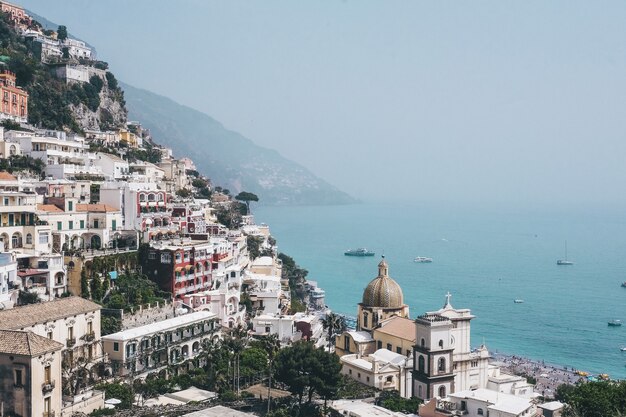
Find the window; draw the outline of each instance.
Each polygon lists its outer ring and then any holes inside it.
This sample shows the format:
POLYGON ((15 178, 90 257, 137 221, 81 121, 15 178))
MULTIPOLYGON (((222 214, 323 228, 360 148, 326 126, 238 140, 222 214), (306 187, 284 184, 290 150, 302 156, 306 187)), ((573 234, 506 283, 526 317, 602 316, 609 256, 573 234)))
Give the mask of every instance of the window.
POLYGON ((93 333, 93 322, 88 322, 87 325, 87 334, 89 334, 93 333))
POLYGON ((49 384, 51 383, 51 366, 49 365, 44 367, 44 383, 49 384))
POLYGON ((425 368, 425 361, 424 356, 420 355, 418 361, 418 371, 420 372, 424 372, 425 368))
POLYGON ((113 345, 113 350, 116 352, 120 351, 119 350, 119 344, 118 342, 114 342, 113 345))
POLYGON ((28 233, 26 236, 26 244, 31 245, 32 243, 32 234, 28 233))
POLYGON ((446 369, 446 363, 445 358, 440 358, 438 361, 438 371, 440 372, 444 372, 446 369))
POLYGON ((39 244, 48 244, 49 240, 49 237, 48 233, 40 233, 39 236, 39 244))
POLYGON ((68 211, 73 211, 73 203, 72 201, 68 201, 68 211))
POLYGON ((439 346, 442 350, 444 346, 444 344, 443 340, 440 340, 439 342, 439 346))
POLYGON ((411 355, 411 351, 407 349, 406 354, 407 357, 410 357, 411 355))
POLYGON ((157 259, 156 258, 156 252, 154 251, 150 251, 148 254, 148 259, 153 260, 157 259))
POLYGON ((392 383, 393 381, 393 377, 391 376, 387 376, 386 378, 386 382, 388 383, 392 383))
POLYGON ((84 220, 80 220, 80 229, 84 229, 85 227, 85 222, 84 220))
POLYGON ((370 382, 370 378, 368 375, 366 378, 367 383, 368 382, 370 382))
POLYGON ((68 334, 68 339, 73 339, 73 326, 72 328, 71 326, 67 328, 68 334))
POLYGON ((47 331, 47 338, 52 340, 53 338, 53 334, 50 330, 48 333, 47 331))
POLYGON ((482 408, 478 408, 477 411, 477 415, 484 415, 483 409, 482 408))
POLYGON ((271 330, 269 326, 266 326, 265 328, 265 332, 268 333, 270 333, 271 330))
POLYGON ((171 263, 171 254, 166 252, 167 253, 161 253, 161 263, 165 263, 167 264, 171 263))
POLYGON ((382 349, 382 341, 377 341, 377 349, 382 349))
POLYGON ((446 395, 446 387, 444 386, 440 386, 439 391, 439 396, 440 398, 444 398, 446 395))
POLYGON ((116 221, 114 218, 112 221, 112 225, 111 230, 115 231, 116 229, 116 221))
POLYGON ((425 345, 425 340, 423 337, 421 340, 421 347, 424 347, 425 345))
POLYGON ((347 352, 351 351, 350 350, 350 339, 346 334, 344 337, 344 350, 347 352))
POLYGON ((350 375, 352 375, 352 369, 350 369, 349 372, 350 375))
POLYGON ((73 229, 73 223, 74 223, 73 221, 69 221, 68 224, 68 229, 71 230, 73 229))
POLYGON ((22 387, 23 385, 23 371, 20 369, 15 369, 14 372, 14 383, 16 387, 22 387))
POLYGON ((402 350, 401 347, 398 346, 396 349, 396 353, 401 354, 402 354, 402 350))
POLYGON ((367 328, 368 326, 368 314, 369 313, 365 312, 363 314, 363 327, 367 328))
POLYGON ((62 222, 57 222, 57 230, 62 230, 62 222))
POLYGON ((386 348, 387 350, 392 351, 392 345, 389 343, 387 343, 386 348))
POLYGON ((94 219, 93 227, 96 229, 100 228, 99 227, 99 221, 98 219, 94 219))
POLYGON ((362 378, 361 377, 360 371, 357 375, 358 379, 362 378))

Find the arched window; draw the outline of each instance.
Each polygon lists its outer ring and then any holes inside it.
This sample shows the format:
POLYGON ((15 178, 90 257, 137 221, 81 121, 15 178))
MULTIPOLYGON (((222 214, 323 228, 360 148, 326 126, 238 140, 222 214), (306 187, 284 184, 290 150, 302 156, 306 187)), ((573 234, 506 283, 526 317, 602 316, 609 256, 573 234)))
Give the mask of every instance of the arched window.
POLYGON ((148 195, 148 201, 150 202, 154 202, 155 200, 155 194, 152 194, 152 193, 148 195))
POLYGON ((477 415, 484 415, 483 409, 482 408, 478 408, 477 411, 477 415))
POLYGON ((368 327, 368 314, 369 313, 365 312, 363 314, 363 327, 367 328, 368 327))
POLYGON ((418 371, 420 372, 424 372, 425 366, 425 361, 424 356, 420 355, 418 361, 418 371))
POLYGON ((28 245, 32 244, 32 234, 28 233, 26 236, 26 244, 28 244, 28 245))
POLYGON ((425 345, 425 340, 423 337, 421 340, 421 347, 424 347, 425 345))
POLYGON ((443 340, 440 340, 438 344, 441 349, 443 349, 444 345, 444 344, 443 340))
POLYGON ((438 371, 440 372, 444 372, 446 369, 446 362, 445 358, 440 358, 438 361, 438 371))
POLYGON ((159 193, 157 196, 159 202, 162 202, 164 199, 163 194, 159 193))
POLYGON ((139 201, 141 202, 145 202, 146 200, 146 195, 143 193, 142 192, 139 196, 139 201))
POLYGON ((439 396, 440 398, 444 398, 446 395, 446 390, 445 386, 440 386, 438 392, 439 390, 439 396))
POLYGON ((16 155, 16 149, 15 145, 11 145, 9 150, 9 154, 12 155, 16 155))

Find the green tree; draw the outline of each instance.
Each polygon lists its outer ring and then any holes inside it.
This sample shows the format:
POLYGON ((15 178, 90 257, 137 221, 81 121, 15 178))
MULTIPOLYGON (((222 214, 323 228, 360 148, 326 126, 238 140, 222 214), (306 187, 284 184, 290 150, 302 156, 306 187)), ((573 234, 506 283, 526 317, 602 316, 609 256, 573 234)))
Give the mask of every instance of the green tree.
POLYGON ((123 409, 128 409, 132 407, 133 397, 133 391, 132 387, 128 384, 116 383, 111 383, 98 386, 99 390, 104 390, 106 400, 107 399, 112 399, 114 398, 123 401, 116 408, 123 409))
POLYGON ((59 41, 63 41, 67 39, 68 35, 67 28, 65 25, 59 25, 57 31, 57 38, 59 41))
POLYGON ((263 348, 267 354, 269 364, 268 369, 268 398, 267 411, 269 414, 271 407, 271 392, 272 382, 273 366, 276 356, 280 350, 280 342, 277 334, 271 334, 269 335, 265 335, 260 338, 260 343, 263 348))
POLYGON ((416 414, 419 407, 422 401, 415 397, 409 399, 401 397, 399 392, 395 389, 390 391, 383 391, 377 399, 377 405, 381 406, 395 412, 399 412, 411 414, 416 414))
POLYGON ((192 194, 192 193, 189 189, 185 188, 182 188, 176 191, 176 195, 183 198, 187 198, 191 196, 192 194))
POLYGON ((96 75, 90 76, 89 83, 94 86, 97 92, 100 93, 104 85, 104 83, 102 79, 98 76, 96 75))
POLYGON ((590 417, 622 417, 626 412, 626 381, 599 381, 595 382, 581 382, 575 385, 562 385, 557 388, 556 393, 556 399, 567 404, 563 414, 564 417, 575 417, 579 416, 590 417))
POLYGON ((39 297, 36 293, 28 291, 28 290, 24 291, 20 290, 18 296, 18 304, 23 305, 40 303, 41 301, 39 297))
POLYGON ((250 213, 250 203, 251 201, 258 202, 259 200, 258 196, 252 193, 244 191, 241 192, 235 196, 235 199, 243 202, 246 204, 247 212, 248 213, 250 213))
POLYGON ((80 277, 81 275, 81 297, 88 299, 90 298, 89 283, 87 272, 85 268, 83 268, 82 267, 80 277))
POLYGON ((101 316, 101 333, 103 336, 106 335, 116 333, 122 330, 121 321, 115 317, 109 316, 101 316))
POLYGON ((263 240, 260 236, 246 235, 246 241, 250 258, 253 260, 259 257, 260 253, 261 253, 260 249, 262 242, 263 244, 263 240))
POLYGON ((312 342, 304 341, 298 341, 291 346, 280 351, 276 358, 276 379, 286 385, 291 393, 298 397, 298 401, 301 406, 304 395, 307 395, 307 403, 311 402, 313 396, 316 392, 325 399, 332 398, 340 388, 341 377, 340 373, 341 365, 337 356, 316 348, 312 342))
POLYGON ((322 320, 323 328, 328 331, 328 339, 329 351, 335 347, 335 335, 342 333, 346 329, 346 325, 344 317, 332 312, 325 316, 322 320))
POLYGON ((97 276, 92 276, 92 278, 90 284, 90 288, 91 292, 92 300, 99 302, 102 298, 103 297, 102 284, 101 279, 97 276))

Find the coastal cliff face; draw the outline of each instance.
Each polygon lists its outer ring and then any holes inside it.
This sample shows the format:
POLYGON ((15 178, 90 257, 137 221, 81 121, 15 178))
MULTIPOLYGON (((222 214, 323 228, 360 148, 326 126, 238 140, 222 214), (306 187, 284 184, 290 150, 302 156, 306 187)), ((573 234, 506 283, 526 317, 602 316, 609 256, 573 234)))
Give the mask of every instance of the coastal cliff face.
POLYGON ((100 104, 95 110, 91 108, 83 102, 74 103, 70 103, 69 107, 78 125, 81 130, 100 130, 104 131, 124 127, 127 121, 127 111, 123 97, 123 92, 118 88, 112 88, 106 76, 100 77, 104 83, 102 89, 98 94, 100 104))
POLYGON ((319 205, 356 203, 355 199, 319 178, 302 166, 282 156, 276 151, 262 147, 238 133, 227 129, 219 122, 207 115, 191 108, 181 105, 165 97, 124 84, 125 97, 131 119, 142 121, 143 126, 149 129, 155 141, 173 149, 176 156, 192 156, 199 171, 212 178, 213 182, 227 188, 234 194, 243 190, 257 194, 263 203, 272 204, 298 205, 315 204, 319 205))

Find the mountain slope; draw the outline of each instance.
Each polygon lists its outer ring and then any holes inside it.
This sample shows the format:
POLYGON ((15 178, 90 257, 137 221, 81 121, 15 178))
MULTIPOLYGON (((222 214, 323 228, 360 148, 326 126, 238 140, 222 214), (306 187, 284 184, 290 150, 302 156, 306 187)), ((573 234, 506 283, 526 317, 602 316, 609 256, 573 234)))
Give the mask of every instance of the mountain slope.
POLYGON ((177 156, 190 156, 194 161, 199 171, 211 178, 214 183, 230 189, 234 193, 244 190, 257 194, 262 202, 273 204, 346 204, 356 202, 353 198, 317 177, 300 165, 281 156, 278 152, 256 145, 249 139, 237 133, 226 129, 217 121, 205 114, 191 108, 179 104, 168 98, 124 84, 122 85, 130 119, 140 121, 142 125, 150 130, 155 142, 172 148, 177 156))

